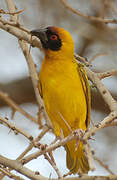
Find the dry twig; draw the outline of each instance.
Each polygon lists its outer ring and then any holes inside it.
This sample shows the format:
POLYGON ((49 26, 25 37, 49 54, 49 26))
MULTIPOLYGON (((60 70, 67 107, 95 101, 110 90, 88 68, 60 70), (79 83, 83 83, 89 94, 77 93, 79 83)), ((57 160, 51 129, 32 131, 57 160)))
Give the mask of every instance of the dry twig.
POLYGON ((25 9, 20 10, 16 12, 12 12, 12 13, 4 11, 3 9, 0 9, 0 14, 2 14, 13 15, 22 13, 25 9))
POLYGON ((94 163, 94 162, 91 149, 88 143, 88 141, 85 141, 84 146, 85 153, 88 160, 90 170, 93 171, 95 170, 94 163))
POLYGON ((55 162, 53 158, 48 158, 50 157, 46 154, 44 154, 45 159, 48 160, 48 161, 52 166, 56 172, 58 176, 59 180, 61 178, 63 178, 58 168, 57 167, 55 162))
POLYGON ((108 77, 112 76, 117 75, 117 69, 112 69, 112 70, 100 73, 98 73, 98 76, 100 80, 105 78, 108 77))
MULTIPOLYGON (((36 97, 37 101, 37 102, 38 103, 40 110, 42 106, 43 107, 42 101, 38 90, 38 77, 34 63, 34 62, 31 55, 30 55, 28 47, 26 43, 26 42, 19 40, 19 43, 25 57, 28 65, 30 74, 32 81, 36 97)), ((16 11, 16 7, 15 6, 13 0, 6 0, 6 1, 8 8, 9 12, 11 13, 16 11)), ((18 16, 16 14, 12 16, 11 15, 11 20, 14 22, 19 24, 18 16)), ((42 127, 41 121, 41 119, 39 122, 42 127)))
POLYGON ((43 176, 35 174, 35 172, 23 166, 22 165, 18 160, 12 160, 5 157, 1 155, 0 156, 0 164, 4 166, 9 167, 15 170, 21 174, 22 174, 29 178, 29 179, 38 180, 46 180, 48 179, 43 177, 43 176))
MULTIPOLYGON (((20 177, 15 175, 7 170, 6 168, 0 167, 0 170, 2 173, 10 178, 17 180, 24 180, 24 179, 20 177)), ((0 177, 1 179, 3 178, 1 177, 0 177)))
POLYGON ((103 163, 100 159, 95 156, 94 155, 94 160, 96 160, 105 170, 106 168, 106 172, 107 171, 112 175, 114 175, 114 173, 110 170, 108 166, 103 163))
POLYGON ((40 141, 40 140, 50 129, 50 128, 46 126, 44 127, 43 128, 43 129, 39 136, 37 138, 32 141, 34 142, 31 142, 29 146, 24 150, 26 151, 23 151, 19 157, 16 159, 18 160, 22 159, 34 146, 36 143, 40 141))
POLYGON ((33 139, 32 135, 30 135, 27 133, 21 130, 20 128, 16 127, 17 126, 8 121, 8 119, 1 117, 0 118, 0 123, 3 124, 7 125, 11 130, 16 131, 16 132, 21 134, 26 137, 29 141, 32 141, 33 139))
POLYGON ((75 14, 77 14, 77 15, 90 20, 92 21, 104 23, 109 24, 107 23, 117 24, 117 19, 104 19, 100 17, 97 17, 86 15, 82 13, 77 10, 76 10, 69 5, 66 1, 67 0, 60 0, 64 6, 75 14))
POLYGON ((35 159, 41 155, 46 153, 47 151, 48 153, 60 147, 61 146, 63 146, 70 141, 74 139, 75 139, 79 138, 80 140, 79 136, 79 132, 78 134, 76 130, 74 134, 74 132, 70 134, 70 135, 63 139, 58 142, 56 142, 48 146, 44 149, 31 154, 22 159, 22 161, 20 161, 24 164, 27 163, 32 160, 35 159))
POLYGON ((104 56, 108 55, 108 53, 100 53, 98 54, 97 54, 91 58, 88 62, 89 65, 91 65, 91 64, 97 57, 104 56))
POLYGON ((37 119, 32 116, 21 108, 7 95, 9 94, 3 93, 1 90, 0 93, 0 98, 1 98, 12 108, 14 112, 18 111, 19 112, 26 117, 36 123, 37 123, 37 119))

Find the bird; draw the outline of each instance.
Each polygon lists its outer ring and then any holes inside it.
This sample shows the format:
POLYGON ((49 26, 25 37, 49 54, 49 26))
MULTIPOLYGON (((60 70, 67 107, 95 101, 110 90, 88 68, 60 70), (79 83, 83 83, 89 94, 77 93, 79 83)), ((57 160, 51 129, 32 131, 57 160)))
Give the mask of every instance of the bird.
MULTIPOLYGON (((91 100, 90 87, 87 75, 85 69, 81 63, 76 61, 74 54, 74 42, 70 33, 63 28, 54 26, 50 26, 45 28, 32 30, 30 35, 36 36, 41 42, 44 53, 44 59, 43 59, 39 75, 39 85, 38 83, 39 92, 44 102, 46 112, 51 121, 54 132, 57 138, 62 136, 66 137, 70 135, 71 131, 75 131, 77 129, 84 131, 86 131, 90 124, 91 100)), ((84 149, 83 142, 79 141, 76 149, 76 140, 72 140, 65 145, 66 157, 66 161, 67 167, 71 174, 75 174, 82 173, 87 174, 89 170, 89 165, 84 149)))

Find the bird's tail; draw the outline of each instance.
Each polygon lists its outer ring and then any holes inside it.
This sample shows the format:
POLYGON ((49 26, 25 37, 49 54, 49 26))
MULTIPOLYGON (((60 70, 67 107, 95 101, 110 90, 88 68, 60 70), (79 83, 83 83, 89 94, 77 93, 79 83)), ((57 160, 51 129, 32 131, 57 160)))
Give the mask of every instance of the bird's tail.
POLYGON ((66 145, 65 144, 66 154, 66 160, 67 166, 71 173, 75 174, 78 173, 86 173, 84 174, 88 173, 89 169, 89 165, 85 154, 84 151, 83 145, 82 142, 79 142, 77 150, 75 150, 75 145, 76 141, 74 140, 70 142, 66 145))

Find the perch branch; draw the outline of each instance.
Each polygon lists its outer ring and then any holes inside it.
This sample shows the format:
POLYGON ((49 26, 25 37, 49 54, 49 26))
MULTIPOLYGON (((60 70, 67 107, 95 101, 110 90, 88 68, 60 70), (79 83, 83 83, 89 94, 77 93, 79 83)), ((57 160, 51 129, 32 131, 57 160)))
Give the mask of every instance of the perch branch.
POLYGON ((76 133, 76 130, 74 134, 74 132, 70 134, 70 135, 58 142, 57 142, 45 147, 45 149, 43 149, 34 153, 31 154, 22 159, 21 161, 23 164, 27 163, 33 159, 35 159, 41 155, 47 153, 45 152, 50 152, 56 149, 56 148, 60 148, 58 147, 63 146, 68 142, 76 138, 76 139, 79 138, 79 133, 76 133))
POLYGON ((0 156, 0 164, 6 167, 9 167, 15 170, 21 174, 22 174, 29 178, 29 179, 38 180, 46 180, 48 179, 40 175, 38 175, 33 171, 23 166, 22 165, 18 160, 12 160, 5 157, 1 155, 0 156))
MULTIPOLYGON (((40 156, 41 155, 47 153, 45 152, 50 152, 61 146, 63 146, 68 142, 74 139, 75 139, 79 138, 79 134, 78 133, 74 133, 74 132, 72 133, 68 136, 60 141, 55 143, 48 146, 44 149, 31 154, 25 157, 22 161, 23 164, 27 163, 33 159, 34 159, 40 156)), ((81 141, 85 142, 99 130, 105 127, 105 125, 111 123, 117 116, 117 111, 113 111, 115 112, 112 112, 102 121, 93 127, 86 131, 86 132, 82 138, 80 136, 81 140, 81 141)), ((86 149, 86 154, 87 152, 89 156, 89 154, 87 150, 86 149)))
POLYGON ((34 47, 35 46, 41 49, 41 45, 40 40, 36 37, 33 36, 31 41, 31 35, 25 31, 19 28, 19 24, 17 28, 17 23, 14 23, 8 22, 2 18, 0 16, 0 28, 4 30, 17 37, 18 39, 23 40, 29 43, 32 43, 30 44, 34 47))
MULTIPOLYGON (((20 177, 15 175, 10 172, 5 168, 0 167, 0 171, 5 175, 12 179, 19 180, 24 180, 24 179, 20 177)), ((1 176, 0 178, 2 178, 1 176)))
POLYGON ((87 74, 89 78, 94 84, 97 88, 102 96, 102 98, 103 98, 105 102, 108 106, 111 111, 117 111, 117 103, 114 98, 113 98, 108 90, 103 84, 100 80, 98 76, 99 75, 95 73, 90 70, 89 68, 85 67, 87 74))

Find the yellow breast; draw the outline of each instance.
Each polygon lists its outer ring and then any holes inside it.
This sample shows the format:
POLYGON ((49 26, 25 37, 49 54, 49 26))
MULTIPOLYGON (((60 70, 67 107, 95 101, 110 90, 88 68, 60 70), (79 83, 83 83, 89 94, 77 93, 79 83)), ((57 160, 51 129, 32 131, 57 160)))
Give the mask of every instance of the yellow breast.
POLYGON ((42 66, 39 77, 39 81, 41 82, 43 98, 45 105, 46 110, 52 122, 55 132, 56 135, 60 135, 62 130, 65 136, 69 134, 70 132, 65 122, 66 121, 71 128, 72 130, 80 128, 85 129, 86 129, 86 124, 85 124, 87 109, 86 101, 84 92, 81 81, 80 76, 78 72, 78 67, 74 59, 71 61, 63 59, 54 61, 50 61, 46 59, 45 59, 42 66), (57 131, 56 129, 57 126, 57 131))

